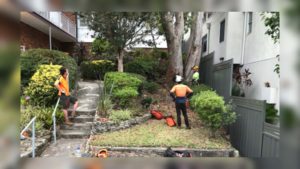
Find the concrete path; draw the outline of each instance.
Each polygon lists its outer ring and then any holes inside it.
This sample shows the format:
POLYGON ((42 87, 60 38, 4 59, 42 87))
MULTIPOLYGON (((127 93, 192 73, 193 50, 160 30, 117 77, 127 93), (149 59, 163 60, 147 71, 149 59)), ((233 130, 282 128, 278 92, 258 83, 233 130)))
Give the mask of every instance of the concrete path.
MULTIPOLYGON (((87 140, 91 133, 92 125, 96 111, 97 106, 98 102, 100 96, 101 86, 100 82, 78 82, 78 86, 77 97, 79 104, 79 106, 76 112, 76 118, 70 118, 72 122, 74 122, 73 126, 62 125, 58 134, 59 138, 56 144, 52 144, 42 153, 41 157, 74 157, 75 150, 79 147, 83 153, 85 148, 87 140)), ((71 108, 70 111, 71 113, 71 108)))

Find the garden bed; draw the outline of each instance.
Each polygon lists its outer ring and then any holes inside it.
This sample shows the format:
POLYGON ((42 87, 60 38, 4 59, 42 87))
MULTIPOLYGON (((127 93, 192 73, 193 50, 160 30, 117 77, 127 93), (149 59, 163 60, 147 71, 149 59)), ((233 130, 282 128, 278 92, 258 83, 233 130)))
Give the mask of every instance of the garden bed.
POLYGON ((169 127, 166 125, 164 120, 159 121, 157 120, 150 120, 145 123, 121 131, 117 131, 109 133, 105 133, 98 135, 93 136, 90 141, 90 145, 94 146, 109 147, 111 146, 116 147, 174 147, 189 148, 222 149, 226 149, 231 148, 230 143, 220 136, 215 138, 211 138, 209 129, 202 126, 198 126, 194 123, 192 123, 192 130, 180 129, 175 128, 177 127, 169 127))
MULTIPOLYGON (((182 129, 167 126, 164 119, 160 120, 156 120, 152 119, 142 124, 134 126, 130 128, 124 130, 111 132, 112 133, 105 133, 92 136, 89 142, 90 146, 103 147, 160 147, 164 148, 168 147, 183 148, 191 148, 205 150, 232 150, 230 142, 224 138, 225 132, 222 130, 217 134, 215 138, 211 137, 211 130, 207 127, 204 124, 196 113, 189 109, 188 110, 188 115, 189 119, 192 129, 190 130, 185 129, 184 121, 182 116, 182 129)), ((176 119, 176 113, 175 106, 174 102, 170 99, 169 92, 165 89, 161 89, 155 94, 144 94, 144 97, 150 97, 157 102, 151 105, 149 109, 153 109, 160 110, 165 116, 172 115, 176 119)))

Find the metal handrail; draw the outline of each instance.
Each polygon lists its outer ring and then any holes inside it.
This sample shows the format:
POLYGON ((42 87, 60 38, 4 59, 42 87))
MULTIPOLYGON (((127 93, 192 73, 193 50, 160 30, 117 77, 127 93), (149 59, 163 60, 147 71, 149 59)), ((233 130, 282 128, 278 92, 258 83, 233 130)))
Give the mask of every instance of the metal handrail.
POLYGON ((31 124, 32 126, 32 137, 31 135, 32 141, 32 157, 35 158, 35 123, 36 117, 33 117, 31 120, 21 132, 20 135, 21 138, 23 138, 22 134, 30 127, 31 124))
POLYGON ((54 143, 56 143, 56 112, 60 99, 59 97, 56 104, 56 105, 52 114, 53 126, 53 133, 54 143))

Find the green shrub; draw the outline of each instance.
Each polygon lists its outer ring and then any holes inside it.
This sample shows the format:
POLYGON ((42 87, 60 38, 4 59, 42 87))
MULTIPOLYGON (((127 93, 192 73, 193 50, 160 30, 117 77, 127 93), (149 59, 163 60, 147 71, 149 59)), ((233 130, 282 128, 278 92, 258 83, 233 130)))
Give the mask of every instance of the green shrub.
POLYGON ((266 122, 271 124, 275 124, 275 123, 278 119, 278 111, 275 107, 275 104, 266 104, 266 122))
POLYGON ((204 91, 210 91, 214 90, 210 87, 206 85, 202 84, 198 85, 195 85, 191 86, 191 90, 192 89, 194 94, 196 94, 200 93, 204 91))
POLYGON ((131 119, 132 115, 131 111, 127 110, 115 110, 111 112, 109 116, 109 119, 116 123, 121 123, 119 122, 127 120, 131 119))
POLYGON ((143 85, 143 89, 150 93, 154 93, 158 91, 159 87, 159 85, 157 83, 153 82, 144 82, 143 85))
POLYGON ((112 62, 108 60, 95 60, 93 61, 85 61, 81 63, 80 68, 82 76, 85 79, 90 79, 92 80, 99 79, 103 80, 105 73, 108 72, 113 71, 115 68, 115 64, 112 62))
POLYGON ((223 126, 228 125, 232 123, 236 120, 236 113, 232 111, 231 106, 230 104, 226 105, 224 101, 223 97, 220 96, 215 93, 217 92, 211 91, 203 91, 203 92, 196 94, 191 100, 191 106, 196 113, 198 113, 199 117, 200 117, 202 122, 210 128, 213 134, 219 129, 223 126))
MULTIPOLYGON (((49 129, 53 126, 52 115, 54 108, 50 107, 34 107, 29 105, 29 106, 26 107, 26 109, 22 110, 20 114, 20 126, 22 130, 30 121, 35 115, 36 117, 36 124, 37 130, 45 129, 49 129)), ((59 123, 63 122, 64 118, 64 116, 63 112, 58 109, 57 110, 56 115, 57 123, 59 123)))
POLYGON ((137 90, 130 87, 124 87, 126 88, 119 89, 115 91, 114 95, 113 95, 116 100, 117 100, 119 104, 122 108, 129 107, 131 106, 132 100, 133 99, 137 97, 138 95, 139 94, 137 90))
POLYGON ((69 71, 70 76, 69 77, 70 84, 70 88, 74 88, 75 82, 77 67, 76 61, 66 53, 59 51, 55 50, 43 49, 30 49, 23 53, 22 53, 20 58, 21 62, 21 82, 22 86, 27 86, 31 77, 33 76, 39 65, 44 64, 50 64, 61 65, 67 68, 69 71))
POLYGON ((30 104, 38 106, 51 106, 56 103, 58 97, 57 95, 58 91, 54 86, 55 81, 58 79, 59 75, 59 69, 62 67, 59 65, 40 65, 36 72, 32 77, 30 80, 29 84, 25 89, 24 93, 25 95, 30 97, 29 102, 30 104))
POLYGON ((144 82, 140 79, 140 76, 133 74, 121 72, 108 72, 107 74, 106 72, 104 79, 104 83, 106 90, 109 90, 113 84, 113 95, 116 90, 121 89, 127 87, 133 88, 133 89, 137 90, 142 86, 142 82, 144 82))
POLYGON ((159 75, 157 71, 156 72, 158 65, 158 60, 151 58, 138 58, 134 60, 126 64, 125 63, 124 70, 127 72, 141 74, 141 75, 146 77, 149 80, 153 80, 157 79, 158 75, 159 75))

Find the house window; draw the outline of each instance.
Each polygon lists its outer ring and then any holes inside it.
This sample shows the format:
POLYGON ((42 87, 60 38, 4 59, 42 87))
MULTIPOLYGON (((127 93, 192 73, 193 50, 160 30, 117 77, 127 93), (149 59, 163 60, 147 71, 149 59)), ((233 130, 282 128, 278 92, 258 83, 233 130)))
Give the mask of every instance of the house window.
POLYGON ((27 51, 26 50, 26 49, 25 45, 21 45, 20 47, 20 51, 23 52, 27 51))
POLYGON ((219 42, 223 42, 224 41, 225 33, 225 18, 220 24, 220 35, 219 42))
POLYGON ((207 17, 205 16, 207 16, 207 12, 204 12, 203 17, 203 23, 206 22, 207 17))
POLYGON ((253 23, 252 25, 253 21, 253 12, 249 12, 248 15, 248 24, 247 29, 248 27, 247 32, 249 35, 252 31, 252 27, 253 23))
POLYGON ((206 35, 202 37, 202 51, 203 53, 207 51, 207 33, 206 35))
POLYGON ((79 24, 80 22, 80 27, 87 27, 88 26, 87 22, 85 18, 80 18, 79 24))

